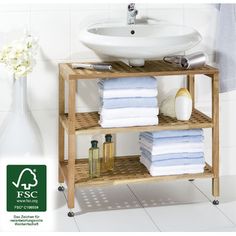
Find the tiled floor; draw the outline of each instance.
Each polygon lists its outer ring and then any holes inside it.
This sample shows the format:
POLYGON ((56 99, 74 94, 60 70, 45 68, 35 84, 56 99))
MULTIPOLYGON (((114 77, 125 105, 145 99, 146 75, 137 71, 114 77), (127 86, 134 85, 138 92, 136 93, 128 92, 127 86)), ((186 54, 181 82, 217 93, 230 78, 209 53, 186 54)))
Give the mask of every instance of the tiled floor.
POLYGON ((220 203, 217 207, 211 203, 212 199, 211 192, 211 179, 197 180, 192 182, 186 181, 165 182, 157 183, 142 183, 104 187, 88 188, 81 188, 76 190, 76 216, 71 218, 67 217, 66 197, 65 193, 57 193, 58 202, 56 212, 58 221, 55 226, 56 231, 120 231, 134 231, 136 232, 143 231, 203 231, 236 232, 236 176, 225 176, 221 178, 221 192, 220 203))

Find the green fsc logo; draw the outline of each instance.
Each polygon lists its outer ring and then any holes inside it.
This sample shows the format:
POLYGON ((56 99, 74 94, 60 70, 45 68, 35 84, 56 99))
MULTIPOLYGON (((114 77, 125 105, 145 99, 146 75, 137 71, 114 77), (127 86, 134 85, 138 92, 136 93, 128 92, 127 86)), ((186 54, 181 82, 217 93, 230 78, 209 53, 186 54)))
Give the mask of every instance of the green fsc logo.
POLYGON ((46 165, 8 165, 7 168, 7 211, 11 211, 16 212, 23 211, 27 212, 36 211, 46 211, 47 198, 46 197, 46 186, 47 182, 46 177, 46 165))

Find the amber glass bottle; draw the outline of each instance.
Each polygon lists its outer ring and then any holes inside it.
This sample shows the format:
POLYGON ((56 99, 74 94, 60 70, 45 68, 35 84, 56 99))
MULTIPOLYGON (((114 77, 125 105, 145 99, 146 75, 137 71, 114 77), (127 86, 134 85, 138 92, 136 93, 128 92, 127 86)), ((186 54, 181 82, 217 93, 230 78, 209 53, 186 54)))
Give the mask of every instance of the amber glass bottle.
POLYGON ((102 167, 102 171, 114 170, 114 143, 112 141, 112 136, 111 134, 107 134, 105 137, 105 142, 103 144, 103 150, 102 167))
POLYGON ((92 140, 91 143, 91 148, 89 150, 89 174, 90 178, 99 177, 100 175, 100 165, 99 150, 98 145, 97 147, 98 141, 96 140, 92 140))

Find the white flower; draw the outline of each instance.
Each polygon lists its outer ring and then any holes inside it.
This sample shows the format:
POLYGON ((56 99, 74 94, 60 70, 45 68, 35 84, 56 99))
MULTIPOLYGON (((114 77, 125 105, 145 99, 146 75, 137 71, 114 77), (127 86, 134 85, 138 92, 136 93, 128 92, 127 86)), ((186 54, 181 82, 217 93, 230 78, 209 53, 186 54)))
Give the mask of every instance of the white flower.
POLYGON ((0 52, 0 63, 4 63, 6 66, 13 74, 16 79, 23 77, 26 77, 29 72, 32 72, 33 67, 35 64, 35 56, 37 52, 38 46, 37 39, 36 39, 30 35, 27 35, 27 36, 19 40, 13 41, 13 42, 9 44, 4 46, 0 52))

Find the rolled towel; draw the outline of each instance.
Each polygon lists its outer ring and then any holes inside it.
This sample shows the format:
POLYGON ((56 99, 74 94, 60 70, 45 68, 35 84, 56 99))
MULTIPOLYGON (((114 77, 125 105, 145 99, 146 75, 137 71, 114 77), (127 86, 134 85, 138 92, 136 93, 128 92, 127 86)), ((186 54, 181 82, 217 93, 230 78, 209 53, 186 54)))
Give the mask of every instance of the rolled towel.
POLYGON ((157 104, 157 99, 156 97, 152 97, 150 98, 120 98, 108 99, 104 99, 100 98, 101 100, 101 107, 107 109, 119 108, 136 107, 157 107, 158 103, 157 104))
POLYGON ((178 159, 187 158, 192 158, 190 159, 196 158, 200 158, 204 157, 204 153, 202 152, 192 152, 188 153, 186 152, 176 153, 172 153, 156 155, 152 155, 148 150, 143 147, 140 148, 140 149, 142 153, 145 153, 145 157, 149 158, 150 161, 154 162, 160 160, 178 159))
POLYGON ((153 77, 148 76, 146 77, 130 77, 118 78, 106 79, 102 79, 98 82, 98 86, 104 90, 111 89, 127 89, 131 88, 134 89, 138 88, 153 89, 157 88, 157 80, 153 77))
POLYGON ((186 136, 169 137, 161 138, 155 138, 155 139, 150 136, 146 135, 145 136, 142 132, 140 135, 140 139, 144 139, 151 144, 157 146, 164 143, 172 143, 189 142, 201 142, 205 139, 204 138, 202 135, 186 136))
POLYGON ((203 152, 204 146, 203 142, 192 142, 180 143, 166 144, 162 144, 158 146, 154 146, 146 141, 145 139, 141 139, 140 142, 141 147, 145 148, 147 150, 153 155, 157 155, 174 153, 191 152, 203 152))
POLYGON ((187 165, 204 164, 205 162, 204 157, 192 158, 189 157, 183 158, 168 159, 162 160, 151 161, 149 157, 146 156, 145 152, 141 152, 141 155, 142 157, 147 159, 152 162, 152 166, 155 167, 170 166, 187 165))
POLYGON ((147 168, 150 174, 150 175, 155 176, 173 175, 182 174, 190 174, 199 173, 203 173, 204 171, 205 164, 187 165, 169 166, 161 167, 157 167, 153 166, 151 161, 141 156, 140 158, 140 162, 147 168))
POLYGON ((187 130, 167 130, 155 132, 143 132, 142 134, 150 137, 151 138, 155 139, 156 138, 162 138, 173 137, 186 136, 203 135, 203 129, 191 129, 187 130))
POLYGON ((131 107, 129 108, 125 108, 107 109, 104 108, 102 110, 101 108, 100 115, 104 121, 105 119, 109 120, 111 119, 130 118, 134 118, 143 117, 145 113, 146 118, 147 117, 156 117, 159 113, 159 109, 155 107, 156 108, 150 107, 151 108, 141 107, 131 107))
POLYGON ((117 119, 109 119, 111 120, 104 119, 104 120, 100 118, 100 122, 99 120, 100 125, 104 128, 119 127, 124 127, 139 126, 156 125, 158 124, 158 117, 142 117, 117 119))
POLYGON ((158 90, 156 89, 144 89, 141 88, 137 89, 113 89, 107 90, 99 89, 99 91, 100 97, 105 98, 119 98, 136 97, 156 97, 158 93, 158 90))

